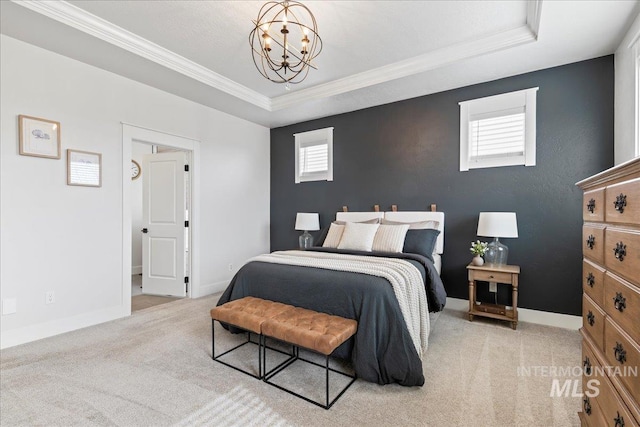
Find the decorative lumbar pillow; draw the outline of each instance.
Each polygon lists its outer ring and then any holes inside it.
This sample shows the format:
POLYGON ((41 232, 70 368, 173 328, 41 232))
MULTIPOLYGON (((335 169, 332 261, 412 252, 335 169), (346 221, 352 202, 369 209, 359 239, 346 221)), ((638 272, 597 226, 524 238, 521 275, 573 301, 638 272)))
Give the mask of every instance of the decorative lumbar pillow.
POLYGON ((372 246, 372 251, 389 252, 398 253, 402 252, 405 240, 406 234, 409 229, 409 224, 404 224, 400 225, 380 225, 376 232, 372 246))
POLYGON ((432 255, 435 247, 437 238, 440 233, 440 230, 430 229, 423 229, 419 230, 409 230, 407 231, 402 252, 407 253, 413 253, 422 255, 433 261, 432 255))
POLYGON ((340 225, 332 223, 330 226, 327 234, 321 247, 332 248, 337 248, 341 240, 345 227, 345 225, 340 225))
POLYGON ((348 222, 352 222, 364 224, 378 224, 382 221, 381 220, 380 218, 372 218, 374 219, 363 221, 339 221, 337 220, 332 222, 335 224, 344 225, 348 222))
POLYGON ((378 224, 369 224, 353 223, 349 222, 344 225, 344 232, 337 248, 340 249, 350 250, 371 251, 372 249, 373 241, 377 230, 379 226, 378 224))
POLYGON ((432 229, 439 230, 439 221, 431 220, 415 222, 406 222, 408 223, 392 221, 383 218, 381 221, 381 224, 389 225, 393 225, 408 224, 409 226, 409 230, 432 229))

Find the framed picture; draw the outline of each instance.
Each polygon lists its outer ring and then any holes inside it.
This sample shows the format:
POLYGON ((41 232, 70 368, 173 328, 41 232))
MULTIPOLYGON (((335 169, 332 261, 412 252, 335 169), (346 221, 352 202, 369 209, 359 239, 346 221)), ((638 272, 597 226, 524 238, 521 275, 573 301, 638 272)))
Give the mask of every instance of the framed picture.
POLYGON ((79 186, 101 187, 101 154, 89 152, 68 149, 67 152, 67 184, 79 186))
POLYGON ((45 119, 23 115, 19 115, 19 152, 21 155, 60 159, 61 157, 60 132, 60 123, 45 119))

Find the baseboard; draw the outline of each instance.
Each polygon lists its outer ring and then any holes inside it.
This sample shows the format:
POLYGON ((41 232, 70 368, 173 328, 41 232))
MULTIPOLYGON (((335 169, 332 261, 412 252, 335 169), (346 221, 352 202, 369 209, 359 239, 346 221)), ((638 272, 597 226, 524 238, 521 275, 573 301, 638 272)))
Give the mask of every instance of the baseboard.
POLYGON ((200 286, 199 293, 196 297, 201 297, 223 291, 226 289, 229 284, 231 279, 226 280, 200 286))
POLYGON ((142 273, 142 265, 138 266, 132 266, 131 269, 131 274, 134 275, 141 275, 142 273))
MULTIPOLYGON (((543 325, 558 327, 566 329, 577 330, 582 327, 582 317, 578 316, 555 313, 541 311, 523 308, 518 308, 518 320, 520 321, 543 325)), ((458 311, 469 311, 469 301, 456 298, 447 298, 446 308, 458 311)))
POLYGON ((34 341, 102 323, 124 317, 130 315, 123 306, 117 306, 106 309, 41 323, 11 330, 3 331, 0 337, 0 349, 3 349, 34 341))

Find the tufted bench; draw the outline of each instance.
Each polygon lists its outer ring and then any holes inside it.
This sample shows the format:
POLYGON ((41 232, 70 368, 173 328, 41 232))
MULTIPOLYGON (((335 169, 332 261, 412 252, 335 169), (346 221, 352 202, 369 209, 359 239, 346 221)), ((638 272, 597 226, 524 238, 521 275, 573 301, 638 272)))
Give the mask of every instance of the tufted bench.
MULTIPOLYGON (((357 322, 352 319, 347 319, 340 317, 293 306, 291 310, 284 311, 262 322, 262 335, 276 339, 294 346, 294 352, 291 358, 284 364, 265 374, 264 381, 294 395, 324 408, 328 410, 351 385, 357 378, 329 367, 329 355, 339 346, 356 333, 357 329, 357 322), (308 398, 270 381, 275 375, 297 360, 301 360, 325 368, 326 378, 326 403, 322 404, 308 398), (329 370, 351 378, 351 380, 333 400, 329 402, 329 370), (312 361, 300 358, 299 353, 300 347, 325 355, 325 362, 323 366, 312 361)), ((266 352, 263 352, 263 365, 266 366, 266 352)))
POLYGON ((210 313, 212 320, 212 359, 256 378, 262 379, 267 383, 324 408, 329 409, 355 381, 356 377, 329 367, 329 355, 338 347, 356 333, 357 321, 254 297, 245 297, 240 299, 228 302, 212 309, 210 313), (326 394, 326 402, 323 404, 301 395, 269 380, 298 360, 325 368, 326 394), (217 356, 215 354, 215 331, 214 324, 215 320, 248 331, 247 341, 217 356), (258 344, 258 376, 221 360, 219 358, 248 343, 258 344), (292 351, 288 359, 278 365, 269 372, 266 372, 266 349, 281 351, 266 345, 266 337, 278 340, 293 346, 292 351), (329 399, 329 370, 352 379, 330 403, 329 399), (321 365, 315 362, 301 358, 298 353, 300 347, 325 355, 325 364, 321 365), (251 332, 259 335, 258 343, 251 341, 251 332))
POLYGON ((261 326, 264 321, 281 314, 292 309, 292 306, 280 303, 253 297, 246 297, 231 301, 211 309, 210 313, 212 320, 212 359, 256 378, 262 379, 263 375, 263 357, 261 353, 263 350, 263 336, 261 330, 261 326), (220 359, 223 356, 248 343, 256 343, 251 340, 251 332, 259 335, 258 350, 258 374, 256 375, 232 365, 220 359), (214 321, 227 324, 247 331, 247 341, 228 350, 216 356, 215 353, 215 334, 214 321))

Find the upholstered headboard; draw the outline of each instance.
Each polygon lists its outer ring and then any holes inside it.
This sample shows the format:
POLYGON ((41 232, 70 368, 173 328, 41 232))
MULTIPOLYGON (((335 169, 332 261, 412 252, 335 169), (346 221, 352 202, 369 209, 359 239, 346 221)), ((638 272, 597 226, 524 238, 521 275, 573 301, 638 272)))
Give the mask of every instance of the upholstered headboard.
POLYGON ((386 212, 336 212, 336 220, 340 221, 357 222, 365 221, 377 218, 380 219, 384 218, 390 221, 403 222, 407 223, 411 222, 430 221, 428 220, 438 221, 440 233, 437 239, 434 251, 438 254, 443 254, 444 246, 444 212, 410 211, 390 211, 386 212))

